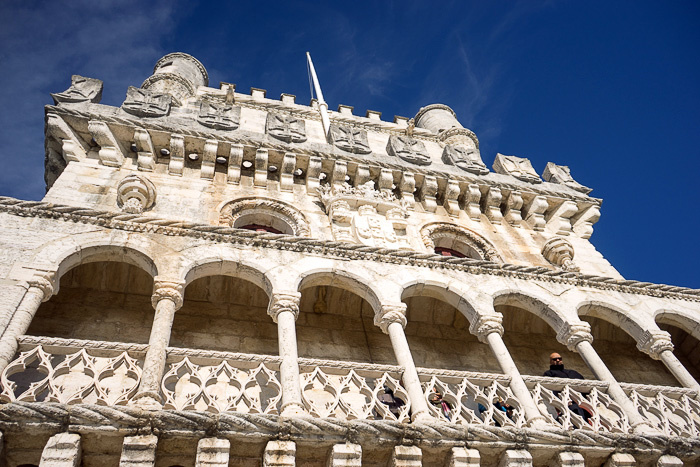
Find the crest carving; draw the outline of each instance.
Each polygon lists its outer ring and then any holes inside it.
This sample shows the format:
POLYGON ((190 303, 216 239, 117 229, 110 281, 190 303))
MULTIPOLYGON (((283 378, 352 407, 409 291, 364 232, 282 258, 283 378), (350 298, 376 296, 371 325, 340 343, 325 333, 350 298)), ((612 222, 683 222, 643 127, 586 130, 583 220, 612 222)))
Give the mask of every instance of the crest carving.
POLYGON ((330 128, 330 138, 333 145, 340 149, 357 154, 368 154, 372 152, 368 142, 366 131, 352 127, 332 124, 330 128))
POLYGON ((89 78, 78 75, 72 75, 71 80, 71 86, 64 92, 52 94, 51 95, 56 105, 67 103, 89 102, 94 103, 99 103, 102 97, 103 83, 100 79, 89 78))
POLYGON ((445 164, 456 166, 461 169, 468 172, 480 175, 484 175, 490 172, 482 160, 479 149, 475 148, 468 148, 462 145, 446 145, 443 151, 442 160, 445 164))
POLYGON ((563 166, 548 162, 543 173, 543 178, 548 182, 563 184, 575 190, 587 194, 593 190, 575 181, 572 177, 568 166, 563 166))
POLYGON ((389 139, 387 147, 388 154, 399 158, 407 162, 418 165, 429 165, 432 163, 423 142, 406 136, 391 135, 389 139))
POLYGON ((268 113, 266 123, 266 133, 276 139, 286 142, 298 143, 306 141, 305 125, 305 121, 290 115, 285 115, 272 113, 268 113))
POLYGON ((168 114, 172 103, 172 96, 130 86, 127 91, 126 99, 122 105, 123 110, 131 114, 142 117, 160 117, 168 114))
POLYGON ((397 200, 393 194, 374 190, 374 181, 370 181, 360 187, 352 187, 346 184, 336 188, 326 184, 318 189, 318 195, 325 208, 330 221, 334 240, 355 243, 360 243, 368 246, 390 248, 410 248, 406 234, 407 220, 410 215, 408 208, 409 203, 402 200, 397 200))
POLYGON ((508 156, 498 153, 494 162, 493 167, 496 172, 501 174, 510 175, 520 180, 530 183, 541 183, 542 181, 534 169, 529 159, 515 156, 508 156))
POLYGON ((240 123, 240 107, 234 107, 230 105, 213 103, 208 101, 202 101, 200 105, 199 113, 196 120, 202 125, 211 128, 221 130, 234 130, 238 128, 240 123))

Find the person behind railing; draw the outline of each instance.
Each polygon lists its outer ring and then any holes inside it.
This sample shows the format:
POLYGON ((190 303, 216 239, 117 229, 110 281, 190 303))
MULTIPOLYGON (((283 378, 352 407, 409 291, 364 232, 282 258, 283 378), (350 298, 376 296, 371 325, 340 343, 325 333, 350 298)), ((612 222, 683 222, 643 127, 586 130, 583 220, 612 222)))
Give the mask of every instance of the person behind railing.
MULTIPOLYGON (((509 404, 503 401, 501 397, 497 397, 499 398, 493 402, 493 406, 500 411, 505 413, 508 419, 513 420, 513 414, 514 408, 509 404)), ((482 414, 488 409, 485 406, 479 403, 477 407, 480 416, 483 420, 482 414)), ((494 420, 495 427, 501 427, 501 425, 498 421, 494 420)))
MULTIPOLYGON (((580 373, 575 370, 564 368, 563 359, 559 353, 554 352, 550 356, 550 369, 544 372, 544 376, 549 377, 575 379, 579 379, 583 380, 584 378, 580 373)), ((585 409, 581 407, 571 399, 568 406, 570 410, 580 416, 586 421, 591 417, 591 414, 585 409)), ((559 395, 559 391, 554 391, 554 395, 558 397, 559 395)), ((587 396, 587 393, 582 395, 587 396)))
POLYGON ((404 400, 400 398, 395 396, 393 390, 389 386, 385 385, 383 386, 384 394, 378 395, 378 400, 382 403, 388 406, 389 411, 395 416, 398 421, 401 409, 405 404, 404 400))
POLYGON ((448 402, 444 400, 441 392, 434 386, 432 392, 429 394, 428 399, 430 403, 438 408, 438 409, 448 421, 451 421, 452 414, 451 413, 452 409, 448 402))

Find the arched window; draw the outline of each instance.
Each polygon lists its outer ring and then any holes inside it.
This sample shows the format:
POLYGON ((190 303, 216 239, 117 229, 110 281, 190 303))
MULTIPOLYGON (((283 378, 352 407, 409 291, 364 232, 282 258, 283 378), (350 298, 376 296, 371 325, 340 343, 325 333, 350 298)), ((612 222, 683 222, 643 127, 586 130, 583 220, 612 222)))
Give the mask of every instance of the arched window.
POLYGON ((500 262, 502 261, 495 248, 486 240, 482 237, 471 231, 458 225, 446 223, 432 223, 424 226, 421 230, 421 236, 427 249, 443 256, 448 256, 460 258, 467 258, 500 262))
POLYGON ((226 225, 236 228, 282 234, 308 237, 310 233, 308 223, 302 213, 292 206, 275 200, 263 198, 246 198, 228 202, 221 208, 219 221, 220 225, 226 225))

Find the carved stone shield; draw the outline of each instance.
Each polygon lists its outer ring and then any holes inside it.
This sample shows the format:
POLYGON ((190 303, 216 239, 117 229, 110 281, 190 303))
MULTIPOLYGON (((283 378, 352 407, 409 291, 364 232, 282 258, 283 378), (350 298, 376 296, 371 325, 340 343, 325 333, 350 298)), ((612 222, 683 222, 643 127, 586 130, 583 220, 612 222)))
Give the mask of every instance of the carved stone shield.
POLYGON ((169 112, 173 97, 167 94, 152 92, 151 91, 130 86, 127 91, 126 99, 122 105, 123 110, 131 114, 142 117, 159 117, 167 115, 169 112))
POLYGON ((297 143, 306 141, 305 125, 305 121, 292 116, 272 113, 267 113, 266 130, 267 134, 281 141, 297 143))
POLYGON ((222 130, 233 130, 239 128, 241 107, 234 107, 230 105, 222 104, 217 104, 206 101, 202 101, 197 119, 200 124, 210 128, 222 130))
POLYGON ((365 245, 370 246, 393 248, 398 248, 397 235, 391 222, 387 220, 385 216, 379 215, 374 207, 370 205, 364 205, 359 207, 358 211, 354 215, 352 221, 352 226, 353 232, 358 241, 365 245))
POLYGON ((331 125, 330 132, 331 143, 340 149, 350 152, 360 154, 368 154, 372 152, 368 142, 366 131, 354 128, 349 126, 331 125))
POLYGON ((480 152, 477 148, 467 148, 463 146, 446 145, 443 151, 442 160, 445 164, 454 165, 465 171, 481 175, 488 173, 489 171, 481 159, 480 152))
POLYGON ((418 165, 430 165, 432 162, 423 143, 410 137, 393 135, 389 139, 387 147, 387 152, 391 155, 398 157, 403 160, 418 165))
POLYGON ((542 181, 534 169, 529 159, 515 156, 508 156, 498 153, 494 162, 493 167, 496 172, 501 174, 510 175, 520 180, 531 183, 541 183, 542 181))
POLYGON ((55 104, 86 102, 99 103, 102 97, 103 83, 101 80, 75 75, 71 76, 71 85, 66 91, 59 93, 51 94, 55 104))

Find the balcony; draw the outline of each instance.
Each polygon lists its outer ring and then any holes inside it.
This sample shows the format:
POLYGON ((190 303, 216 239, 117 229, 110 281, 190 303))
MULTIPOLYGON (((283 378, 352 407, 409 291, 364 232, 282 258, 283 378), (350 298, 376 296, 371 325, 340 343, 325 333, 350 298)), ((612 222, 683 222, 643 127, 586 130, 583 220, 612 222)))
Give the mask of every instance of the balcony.
MULTIPOLYGON (((54 402, 64 404, 92 404, 106 406, 128 406, 138 388, 147 345, 31 336, 20 336, 20 351, 0 376, 2 402, 54 402)), ((170 347, 161 387, 163 410, 279 415, 282 393, 279 368, 282 358, 274 356, 170 347)), ((309 417, 342 420, 381 420, 404 424, 410 423, 411 401, 401 382, 401 368, 397 366, 305 358, 299 358, 303 405, 309 417), (386 387, 405 404, 393 410, 381 400, 386 387)), ((501 374, 418 368, 419 379, 434 422, 455 425, 479 425, 507 428, 524 428, 526 423, 522 405, 509 388, 510 378, 501 374), (439 394, 446 404, 435 403, 435 394, 439 394)), ((525 375, 525 383, 551 428, 627 434, 631 429, 627 416, 607 393, 608 383, 592 380, 566 380, 525 375), (587 412, 586 419, 567 408, 573 402, 587 412)), ((700 405, 693 390, 674 387, 623 383, 623 388, 641 415, 660 431, 669 436, 696 437, 700 435, 700 405)))

